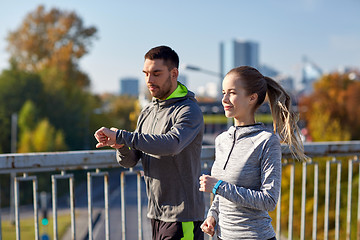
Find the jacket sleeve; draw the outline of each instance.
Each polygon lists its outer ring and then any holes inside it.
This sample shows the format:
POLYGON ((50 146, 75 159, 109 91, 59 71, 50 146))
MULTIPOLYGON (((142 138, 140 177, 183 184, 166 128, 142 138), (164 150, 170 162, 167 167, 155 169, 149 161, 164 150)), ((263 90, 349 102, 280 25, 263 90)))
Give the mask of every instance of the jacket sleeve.
POLYGON ((279 196, 281 185, 281 145, 277 139, 273 137, 272 140, 268 141, 263 150, 261 165, 261 185, 260 190, 254 190, 241 187, 226 182, 222 182, 218 188, 217 193, 227 199, 242 206, 250 208, 259 210, 272 211, 275 209, 279 196))
POLYGON ((209 211, 208 209, 207 217, 211 217, 210 216, 214 217, 216 224, 218 223, 219 207, 219 196, 217 195, 215 195, 214 199, 211 206, 210 207, 209 211))
POLYGON ((137 164, 139 160, 141 155, 138 151, 134 150, 131 150, 129 147, 125 146, 121 148, 116 150, 116 158, 118 162, 122 167, 129 168, 133 167, 137 164))
POLYGON ((137 150, 150 154, 162 156, 171 155, 175 155, 179 153, 192 142, 201 131, 203 131, 203 118, 201 110, 196 106, 190 105, 186 105, 179 110, 174 117, 175 121, 173 125, 169 131, 163 134, 147 134, 136 132, 130 132, 123 130, 119 130, 117 133, 116 142, 119 144, 123 144, 137 150))

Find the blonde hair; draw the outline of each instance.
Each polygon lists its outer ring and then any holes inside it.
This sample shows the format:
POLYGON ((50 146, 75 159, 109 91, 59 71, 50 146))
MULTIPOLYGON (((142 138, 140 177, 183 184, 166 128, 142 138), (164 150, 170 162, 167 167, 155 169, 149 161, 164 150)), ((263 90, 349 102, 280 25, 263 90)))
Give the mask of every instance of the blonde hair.
POLYGON ((269 77, 265 77, 255 68, 247 66, 241 66, 231 70, 228 74, 235 74, 239 76, 244 88, 249 95, 254 93, 258 94, 258 98, 255 110, 265 101, 266 95, 268 99, 273 119, 274 132, 279 134, 282 141, 289 145, 290 150, 295 158, 302 160, 307 158, 304 152, 303 144, 300 137, 300 131, 297 124, 299 118, 297 113, 294 112, 291 107, 291 99, 287 92, 275 81, 269 77))

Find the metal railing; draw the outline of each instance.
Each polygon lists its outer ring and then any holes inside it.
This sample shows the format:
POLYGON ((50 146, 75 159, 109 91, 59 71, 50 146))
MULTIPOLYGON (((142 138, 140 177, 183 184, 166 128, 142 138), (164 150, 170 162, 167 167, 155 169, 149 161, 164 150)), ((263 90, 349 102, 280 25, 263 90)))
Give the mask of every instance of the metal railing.
MULTIPOLYGON (((309 232, 306 236, 306 229, 311 229, 311 239, 317 239, 320 235, 325 239, 329 239, 329 233, 335 239, 351 239, 352 235, 351 230, 353 216, 352 205, 357 199, 357 223, 360 223, 360 166, 358 157, 360 153, 360 141, 352 141, 348 142, 305 143, 305 154, 311 159, 307 162, 299 162, 292 160, 291 154, 287 146, 282 146, 283 158, 283 181, 288 182, 288 189, 282 187, 278 204, 274 216, 274 225, 278 239, 292 239, 294 234, 294 226, 298 227, 298 224, 294 224, 294 209, 295 199, 301 199, 300 222, 299 234, 301 239, 309 238, 309 232), (348 170, 346 204, 346 212, 340 212, 341 206, 342 168, 346 164, 348 170), (312 226, 306 224, 306 218, 311 214, 307 208, 309 189, 312 190, 312 226), (295 169, 301 169, 301 196, 297 196, 295 183, 298 175, 295 169), (323 231, 319 226, 322 221, 318 216, 320 200, 324 200, 324 208, 323 231), (319 185, 319 176, 325 176, 325 189, 322 193, 319 185), (355 179, 358 179, 358 195, 355 199, 353 191, 355 179), (333 198, 331 183, 335 181, 336 197, 333 198), (346 227, 341 227, 344 223, 340 221, 346 213, 346 227), (354 173, 354 164, 359 164, 359 172, 354 173), (336 167, 335 180, 332 174, 333 165, 336 167), (331 209, 335 198, 335 210, 331 209), (287 232, 281 228, 287 225, 287 232), (282 198, 286 192, 286 201, 282 198), (325 170, 320 167, 325 163, 325 170), (310 186, 308 179, 313 179, 310 186), (330 228, 329 220, 333 221, 330 228), (282 219, 287 214, 287 220, 282 219), (288 208, 283 207, 288 203, 288 208), (284 175, 285 169, 288 175, 284 175), (325 199, 319 199, 323 195, 325 199), (314 173, 310 177, 309 173, 314 173), (330 217, 330 213, 335 217, 330 217)), ((110 239, 110 224, 116 224, 121 225, 121 239, 127 239, 126 224, 126 186, 125 175, 133 174, 137 176, 137 187, 136 191, 137 205, 138 233, 137 239, 141 240, 147 237, 143 230, 142 196, 143 192, 141 188, 142 180, 140 163, 134 168, 126 170, 122 169, 120 176, 121 223, 109 223, 109 190, 108 169, 120 168, 115 159, 115 150, 97 150, 93 151, 83 151, 44 153, 12 154, 0 154, 0 174, 9 174, 13 173, 17 175, 14 179, 16 239, 20 240, 20 224, 19 181, 33 181, 33 209, 35 233, 34 239, 39 239, 38 208, 38 184, 36 176, 30 174, 41 172, 61 172, 51 176, 52 188, 53 240, 58 239, 57 212, 57 179, 69 179, 71 227, 71 239, 76 239, 75 216, 75 204, 74 175, 66 173, 66 171, 81 170, 87 171, 87 190, 88 210, 87 229, 88 239, 93 239, 92 177, 100 177, 104 178, 104 202, 103 213, 105 220, 105 235, 102 239, 110 239)), ((203 171, 209 171, 214 160, 215 152, 213 146, 203 146, 202 153, 202 167, 203 171)), ((360 224, 358 224, 356 230, 357 239, 360 239, 360 224)), ((0 227, 0 240, 3 239, 0 227)))

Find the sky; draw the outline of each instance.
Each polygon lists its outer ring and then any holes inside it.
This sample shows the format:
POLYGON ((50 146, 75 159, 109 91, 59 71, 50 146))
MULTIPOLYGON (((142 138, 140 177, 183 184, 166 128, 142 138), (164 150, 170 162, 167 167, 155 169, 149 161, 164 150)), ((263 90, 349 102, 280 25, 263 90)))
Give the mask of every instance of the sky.
MULTIPOLYGON (((91 91, 95 93, 118 93, 120 86, 119 79, 127 77, 137 77, 143 88, 144 78, 142 71, 145 53, 153 47, 160 45, 168 45, 176 51, 180 58, 180 66, 187 64, 197 66, 203 69, 219 72, 219 46, 221 42, 236 39, 255 41, 259 43, 259 54, 260 64, 268 65, 282 73, 290 75, 299 81, 302 61, 304 55, 327 73, 342 67, 360 67, 360 0, 298 0, 294 1, 284 0, 224 0, 220 1, 210 0, 184 0, 180 1, 160 0, 151 1, 141 0, 109 0, 101 1, 89 0, 85 1, 77 0, 13 0, 0 3, 0 71, 9 67, 6 38, 9 32, 17 29, 27 14, 34 11, 39 5, 44 5, 47 12, 52 8, 75 12, 83 21, 86 27, 94 26, 98 29, 97 38, 93 43, 88 54, 79 61, 81 70, 87 73, 91 80, 91 91)), ((221 80, 203 72, 194 72, 180 67, 180 74, 187 76, 187 87, 194 92, 209 83, 217 83, 221 80)))

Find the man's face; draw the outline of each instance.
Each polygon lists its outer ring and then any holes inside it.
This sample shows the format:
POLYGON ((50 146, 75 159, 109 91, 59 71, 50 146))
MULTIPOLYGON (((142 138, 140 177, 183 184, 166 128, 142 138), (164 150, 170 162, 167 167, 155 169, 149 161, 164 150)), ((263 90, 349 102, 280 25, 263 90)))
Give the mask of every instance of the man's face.
POLYGON ((156 60, 145 59, 143 70, 145 74, 145 80, 148 88, 152 96, 159 99, 163 100, 167 98, 176 88, 177 84, 177 74, 175 77, 174 73, 178 74, 177 73, 177 68, 173 68, 170 72, 162 59, 154 59, 156 60))

